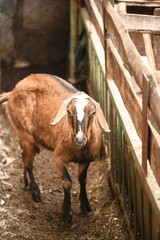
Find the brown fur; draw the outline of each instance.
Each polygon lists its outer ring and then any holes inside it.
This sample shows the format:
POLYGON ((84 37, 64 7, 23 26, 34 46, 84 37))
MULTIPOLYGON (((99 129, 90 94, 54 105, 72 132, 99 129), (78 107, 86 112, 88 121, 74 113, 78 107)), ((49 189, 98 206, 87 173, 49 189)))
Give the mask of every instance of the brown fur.
MULTIPOLYGON (((95 116, 87 131, 87 146, 83 149, 79 149, 75 146, 73 138, 73 131, 69 123, 67 114, 59 123, 54 126, 50 126, 54 119, 64 100, 71 98, 74 94, 69 91, 56 80, 56 78, 46 74, 35 74, 29 76, 18 83, 12 92, 6 93, 0 95, 0 102, 4 99, 8 99, 6 106, 6 111, 8 118, 14 129, 23 151, 24 171, 24 180, 27 187, 28 183, 27 172, 32 167, 34 156, 38 150, 37 146, 41 144, 53 150, 54 150, 54 159, 56 162, 57 171, 64 188, 66 188, 67 183, 70 189, 70 182, 63 181, 62 170, 65 166, 66 169, 71 161, 79 162, 79 177, 85 168, 89 166, 89 163, 97 158, 100 152, 101 146, 101 135, 102 131, 99 126, 98 120, 95 116)), ((39 199, 37 190, 35 198, 38 202, 39 199)), ((64 81, 67 86, 73 88, 71 85, 64 81)))

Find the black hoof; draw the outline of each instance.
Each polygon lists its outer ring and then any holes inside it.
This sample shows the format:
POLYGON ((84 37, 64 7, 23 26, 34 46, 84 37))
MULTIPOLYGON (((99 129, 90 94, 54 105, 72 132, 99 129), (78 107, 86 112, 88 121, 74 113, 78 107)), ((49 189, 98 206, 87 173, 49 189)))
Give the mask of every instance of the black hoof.
POLYGON ((86 214, 93 211, 89 203, 82 206, 81 204, 81 209, 82 213, 86 214))
POLYGON ((35 191, 33 192, 32 193, 32 197, 35 202, 41 202, 41 196, 40 191, 35 191))
POLYGON ((69 214, 63 214, 62 217, 64 223, 68 226, 72 226, 73 222, 72 221, 72 215, 68 213, 69 214))
POLYGON ((30 188, 32 193, 32 197, 34 201, 39 202, 41 202, 41 196, 39 188, 37 184, 35 183, 30 183, 30 188))

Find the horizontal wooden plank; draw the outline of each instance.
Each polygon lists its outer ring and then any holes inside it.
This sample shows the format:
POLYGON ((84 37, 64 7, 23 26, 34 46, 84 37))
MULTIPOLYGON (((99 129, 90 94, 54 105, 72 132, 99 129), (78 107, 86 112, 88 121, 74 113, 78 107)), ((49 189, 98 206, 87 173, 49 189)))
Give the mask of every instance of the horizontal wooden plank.
POLYGON ((125 68, 121 59, 111 40, 107 38, 107 72, 109 72, 112 78, 115 82, 120 92, 125 105, 132 119, 139 136, 142 140, 142 103, 140 103, 138 99, 131 86, 131 77, 125 68))
POLYGON ((160 17, 158 16, 141 15, 137 14, 125 14, 121 13, 123 14, 119 14, 126 28, 130 31, 140 31, 159 32, 160 34, 160 17))
POLYGON ((144 0, 117 0, 117 2, 124 2, 129 6, 134 6, 149 7, 159 7, 160 4, 158 0, 152 0, 148 1, 144 0))
POLYGON ((140 89, 142 89, 142 84, 143 72, 144 72, 150 82, 149 95, 149 105, 158 127, 160 130, 160 93, 158 87, 158 85, 152 71, 144 64, 139 53, 138 52, 129 35, 127 30, 122 22, 122 21, 109 2, 108 1, 105 7, 106 9, 106 15, 105 20, 106 18, 105 26, 107 29, 108 34, 108 38, 112 38, 111 39, 117 49, 126 68, 133 76, 140 89))

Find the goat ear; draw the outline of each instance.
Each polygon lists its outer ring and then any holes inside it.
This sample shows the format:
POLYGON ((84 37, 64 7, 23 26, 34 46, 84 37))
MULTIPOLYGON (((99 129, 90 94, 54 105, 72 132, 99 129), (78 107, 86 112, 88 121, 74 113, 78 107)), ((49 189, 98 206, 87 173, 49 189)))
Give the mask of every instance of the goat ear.
POLYGON ((111 130, 110 130, 107 122, 105 118, 99 103, 98 104, 95 100, 94 102, 96 106, 96 114, 100 128, 105 132, 111 132, 111 130))
POLYGON ((67 99, 65 100, 64 100, 57 113, 57 114, 54 119, 53 122, 51 122, 52 127, 53 126, 59 123, 67 114, 67 107, 70 102, 73 98, 74 97, 72 97, 67 99))

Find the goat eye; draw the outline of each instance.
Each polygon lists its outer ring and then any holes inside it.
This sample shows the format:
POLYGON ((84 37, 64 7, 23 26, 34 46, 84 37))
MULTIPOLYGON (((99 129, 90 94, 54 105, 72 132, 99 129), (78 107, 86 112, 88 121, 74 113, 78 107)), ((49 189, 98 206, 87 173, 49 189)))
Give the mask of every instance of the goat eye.
POLYGON ((89 116, 91 117, 95 116, 96 112, 94 112, 89 116))

